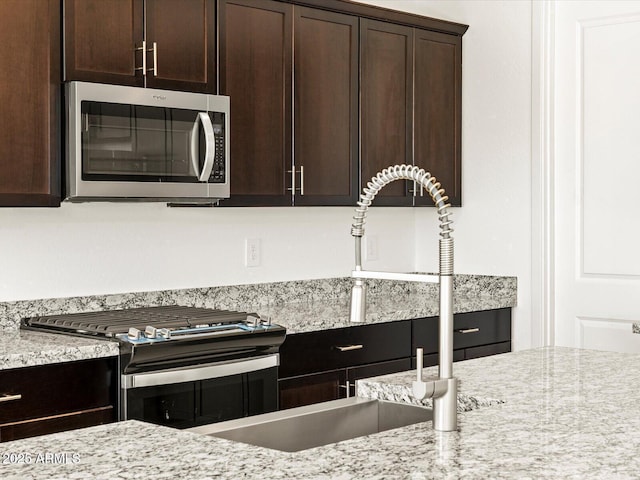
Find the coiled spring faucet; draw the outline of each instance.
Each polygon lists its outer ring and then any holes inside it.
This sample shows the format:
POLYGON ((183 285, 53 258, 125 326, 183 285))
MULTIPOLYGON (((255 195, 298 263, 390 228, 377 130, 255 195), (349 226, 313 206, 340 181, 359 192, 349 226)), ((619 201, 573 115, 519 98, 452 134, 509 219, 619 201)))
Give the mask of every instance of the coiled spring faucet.
POLYGON ((363 190, 353 220, 351 234, 355 239, 355 269, 352 273, 353 282, 351 298, 350 322, 363 322, 365 317, 366 285, 364 279, 381 279, 435 283, 439 283, 439 370, 437 378, 422 381, 422 349, 417 350, 418 379, 412 383, 414 395, 418 400, 426 397, 433 398, 433 426, 436 431, 455 431, 457 427, 457 381, 453 375, 453 241, 448 199, 440 184, 430 173, 416 166, 408 165, 396 165, 384 169, 371 179, 363 190), (373 200, 380 190, 391 182, 402 179, 413 181, 421 186, 428 192, 437 208, 440 224, 439 255, 439 275, 431 275, 366 271, 362 270, 362 250, 361 241, 364 234, 364 225, 367 211, 373 200))

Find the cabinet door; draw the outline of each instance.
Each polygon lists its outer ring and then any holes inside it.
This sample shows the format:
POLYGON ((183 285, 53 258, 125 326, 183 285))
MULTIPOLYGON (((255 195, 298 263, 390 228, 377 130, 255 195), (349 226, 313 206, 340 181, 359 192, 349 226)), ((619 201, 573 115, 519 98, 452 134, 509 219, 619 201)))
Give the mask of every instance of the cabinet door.
POLYGON ((295 39, 294 48, 295 75, 294 82, 295 99, 294 104, 294 134, 296 178, 295 205, 356 205, 358 191, 358 17, 300 7, 296 7, 294 22, 295 39))
POLYGON ((220 203, 224 205, 292 205, 290 174, 292 159, 291 129, 292 115, 291 83, 292 67, 292 5, 266 0, 227 0, 220 2, 220 63, 221 93, 231 97, 231 198, 220 203))
MULTIPOLYGON (((414 145, 415 152, 414 163, 433 174, 445 190, 451 204, 455 206, 461 206, 461 37, 415 29, 414 145)), ((416 205, 433 205, 432 200, 425 191, 415 197, 416 205)))
POLYGON ((144 78, 142 72, 135 69, 142 66, 142 52, 134 50, 142 46, 143 34, 143 0, 111 0, 107 2, 103 0, 64 0, 64 14, 65 81, 78 80, 114 84, 144 86, 144 78))
MULTIPOLYGON (((117 417, 115 409, 117 402, 117 357, 106 358, 5 370, 0 371, 0 395, 6 400, 0 403, 0 442, 115 421, 117 417)), ((33 0, 35 4, 41 0, 33 0)))
MULTIPOLYGON (((412 115, 413 93, 412 89, 413 61, 412 55, 413 41, 413 28, 363 19, 361 23, 361 151, 361 187, 365 186, 375 174, 384 168, 397 164, 412 164, 412 115)), ((413 205, 412 195, 413 185, 406 181, 395 181, 383 189, 374 201, 374 205, 413 205)))
POLYGON ((280 400, 280 409, 292 408, 346 397, 346 369, 332 371, 279 380, 280 400))
POLYGON ((3 0, 0 4, 0 106, 0 206, 58 206, 60 202, 60 152, 59 135, 60 101, 60 0, 3 0))
MULTIPOLYGON (((154 0, 146 2, 145 13, 145 21, 147 48, 152 49, 155 41, 157 49, 155 69, 147 72, 146 87, 209 93, 216 93, 216 39, 215 0, 154 0)), ((154 68, 154 52, 147 52, 147 68, 154 68)))

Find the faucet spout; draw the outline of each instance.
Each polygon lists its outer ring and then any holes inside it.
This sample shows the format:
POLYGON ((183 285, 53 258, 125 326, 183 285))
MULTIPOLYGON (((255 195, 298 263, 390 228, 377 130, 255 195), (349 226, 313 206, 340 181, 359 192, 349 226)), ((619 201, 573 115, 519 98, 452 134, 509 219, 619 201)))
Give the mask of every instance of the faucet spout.
MULTIPOLYGON (((453 376, 453 241, 448 199, 439 182, 428 172, 416 166, 406 165, 395 165, 382 170, 368 182, 361 195, 353 220, 351 234, 355 240, 355 269, 353 273, 354 282, 352 287, 350 317, 350 322, 361 322, 365 321, 366 291, 365 278, 377 278, 424 282, 434 282, 434 275, 397 274, 392 272, 367 272, 362 269, 361 240, 364 233, 364 225, 368 209, 375 197, 382 188, 396 180, 410 180, 418 184, 428 192, 437 208, 440 224, 439 255, 439 272, 437 279, 440 287, 439 300, 439 378, 430 386, 424 385, 424 396, 434 397, 434 429, 441 431, 453 431, 457 429, 457 380, 453 376)), ((417 383, 418 394, 422 394, 423 386, 419 377, 417 383)))

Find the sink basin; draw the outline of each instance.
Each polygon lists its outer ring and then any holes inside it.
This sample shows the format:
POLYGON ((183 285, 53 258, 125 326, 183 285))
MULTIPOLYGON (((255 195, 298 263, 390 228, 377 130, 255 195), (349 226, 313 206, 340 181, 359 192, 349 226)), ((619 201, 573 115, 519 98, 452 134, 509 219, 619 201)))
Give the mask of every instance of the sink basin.
POLYGON ((432 410, 424 407, 384 401, 353 397, 249 417, 192 428, 189 431, 287 452, 299 451, 417 423, 432 420, 432 410))

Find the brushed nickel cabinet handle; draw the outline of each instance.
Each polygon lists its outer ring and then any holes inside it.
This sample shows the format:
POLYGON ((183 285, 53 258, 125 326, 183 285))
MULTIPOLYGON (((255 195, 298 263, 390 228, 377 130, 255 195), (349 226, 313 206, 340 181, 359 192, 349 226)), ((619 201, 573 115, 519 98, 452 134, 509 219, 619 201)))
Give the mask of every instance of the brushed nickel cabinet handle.
POLYGON ((20 400, 22 397, 22 395, 20 394, 13 395, 7 394, 0 396, 0 403, 5 402, 20 400))
POLYGON ((473 328, 461 329, 456 330, 457 333, 467 334, 470 333, 474 333, 479 332, 480 329, 476 327, 477 328, 473 328))
POLYGON ((301 166, 300 169, 299 174, 300 172, 300 195, 303 196, 304 194, 304 166, 301 166))
POLYGON ((358 350, 363 348, 364 346, 361 344, 354 344, 356 345, 340 346, 336 346, 335 348, 342 352, 349 351, 358 350))
POLYGON ((153 48, 148 50, 153 52, 153 68, 148 70, 153 72, 153 77, 157 77, 158 73, 157 62, 157 43, 153 41, 153 48))
POLYGON ((144 39, 142 42, 142 46, 140 47, 135 48, 135 51, 141 51, 142 53, 142 66, 140 67, 136 67, 135 70, 138 71, 138 70, 142 71, 143 76, 146 76, 147 68, 146 57, 147 51, 146 46, 146 42, 144 39))

